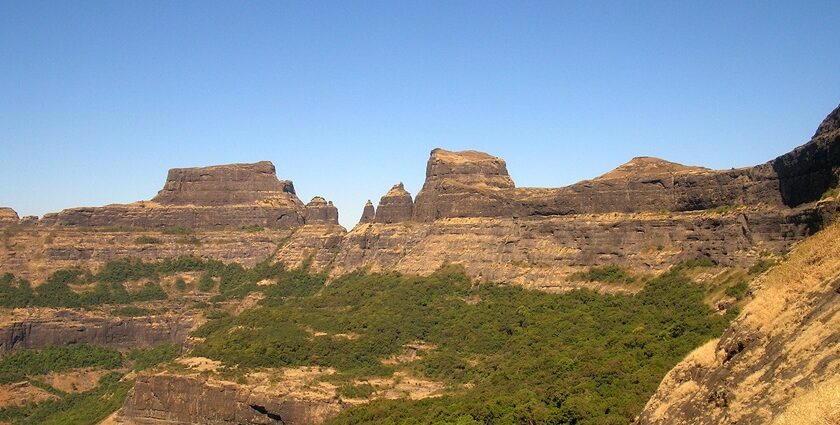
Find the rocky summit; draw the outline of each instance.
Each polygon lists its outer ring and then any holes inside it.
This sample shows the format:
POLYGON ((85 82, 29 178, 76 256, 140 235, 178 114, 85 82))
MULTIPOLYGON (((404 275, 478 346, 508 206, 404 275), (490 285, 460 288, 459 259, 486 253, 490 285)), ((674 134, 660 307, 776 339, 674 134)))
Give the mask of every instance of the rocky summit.
POLYGON ((12 208, 0 208, 0 413, 23 423, 34 414, 8 407, 28 404, 26 398, 69 400, 68 392, 42 389, 94 373, 102 376, 96 393, 77 393, 100 403, 115 400, 105 424, 254 424, 387 423, 405 420, 470 423, 800 424, 836 423, 840 417, 817 407, 837 402, 838 324, 838 183, 840 176, 840 106, 821 123, 811 140, 774 159, 751 167, 717 170, 640 156, 606 173, 562 188, 516 187, 503 159, 479 151, 430 151, 423 186, 414 198, 400 182, 382 195, 376 207, 368 200, 358 224, 349 231, 338 224, 338 208, 320 195, 303 204, 291 181, 279 179, 272 162, 172 169, 156 197, 134 203, 75 208, 22 220, 12 208))

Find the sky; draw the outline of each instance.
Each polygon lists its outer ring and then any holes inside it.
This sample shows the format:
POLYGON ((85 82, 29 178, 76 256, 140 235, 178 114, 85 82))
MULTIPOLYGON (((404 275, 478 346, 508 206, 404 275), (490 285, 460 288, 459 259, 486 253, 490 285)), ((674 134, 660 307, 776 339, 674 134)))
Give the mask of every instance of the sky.
POLYGON ((394 184, 402 181, 413 195, 422 187, 427 156, 433 148, 482 150, 504 159, 517 186, 556 187, 595 177, 637 156, 655 156, 682 163, 722 169, 763 163, 807 141, 823 118, 840 103, 840 45, 837 41, 838 1, 433 1, 251 1, 245 2, 181 1, 0 1, 0 205, 13 207, 22 215, 39 215, 71 207, 126 203, 153 197, 162 186, 169 168, 271 160, 281 179, 291 179, 304 203, 319 194, 339 207, 340 221, 348 229, 357 222, 367 198, 375 203, 394 184))

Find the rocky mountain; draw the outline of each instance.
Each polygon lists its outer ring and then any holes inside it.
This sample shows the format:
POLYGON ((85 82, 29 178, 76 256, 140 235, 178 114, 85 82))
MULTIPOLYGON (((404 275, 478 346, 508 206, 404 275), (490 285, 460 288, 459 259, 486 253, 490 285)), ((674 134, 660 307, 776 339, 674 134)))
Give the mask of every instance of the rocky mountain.
MULTIPOLYGON (((129 301, 147 286, 166 293, 144 304, 141 313, 120 316, 114 310, 32 307, 5 310, 0 326, 0 354, 26 348, 85 343, 121 349, 176 343, 187 352, 197 343, 187 336, 211 316, 231 318, 258 305, 258 294, 222 296, 221 274, 248 275, 244 268, 222 269, 231 264, 257 269, 276 263, 318 274, 329 283, 358 270, 428 276, 450 264, 460 267, 472 278, 553 292, 584 288, 609 293, 638 293, 644 285, 624 286, 573 278, 597 266, 615 266, 633 276, 654 277, 688 260, 705 261, 721 268, 745 270, 768 259, 787 260, 752 283, 751 300, 723 336, 696 350, 667 375, 637 421, 641 424, 767 423, 773 419, 796 424, 818 394, 837 392, 837 286, 840 260, 832 248, 840 228, 833 222, 840 208, 837 191, 840 168, 840 106, 825 119, 808 143, 761 165, 729 170, 713 170, 647 157, 636 158, 603 175, 565 187, 551 188, 516 187, 504 160, 482 152, 433 149, 428 158, 424 185, 414 198, 400 182, 384 194, 376 207, 368 200, 359 223, 349 231, 338 225, 338 208, 321 196, 303 204, 290 181, 278 179, 272 162, 171 169, 163 187, 153 199, 129 204, 69 209, 38 218, 19 218, 15 210, 0 207, 0 273, 11 273, 3 285, 11 294, 13 281, 31 296, 32 288, 17 279, 98 295, 108 297, 114 283, 130 285, 117 294, 129 301), (117 280, 94 282, 93 274, 114 260, 129 259, 154 263, 186 256, 211 263, 216 276, 185 268, 158 280, 117 273, 117 280)), ((336 385, 324 385, 322 371, 296 370, 307 377, 267 376, 268 371, 251 374, 245 382, 230 382, 225 368, 178 364, 163 372, 139 375, 118 419, 127 423, 227 423, 278 423, 277 414, 287 423, 318 423, 351 406, 338 398, 336 385), (292 392, 284 385, 306 379, 306 389, 292 392)), ((251 282, 252 288, 279 283, 268 280, 251 282)), ((312 330, 312 338, 326 336, 312 330)))

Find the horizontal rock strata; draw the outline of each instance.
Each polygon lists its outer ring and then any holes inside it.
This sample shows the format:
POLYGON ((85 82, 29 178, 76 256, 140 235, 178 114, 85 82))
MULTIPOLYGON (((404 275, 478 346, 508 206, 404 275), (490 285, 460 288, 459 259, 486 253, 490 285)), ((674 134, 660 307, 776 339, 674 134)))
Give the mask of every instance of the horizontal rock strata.
POLYGON ((197 314, 167 314, 122 318, 101 314, 64 309, 31 308, 7 310, 3 313, 3 320, 0 324, 0 354, 19 349, 37 349, 49 346, 58 346, 82 343, 100 345, 120 349, 146 348, 166 343, 181 343, 202 320, 197 314))
POLYGON ((204 379, 200 377, 160 373, 156 374, 141 374, 130 392, 119 416, 134 424, 179 424, 226 425, 257 424, 312 425, 322 423, 347 407, 336 398, 296 398, 290 395, 278 394, 259 388, 228 382, 204 379))

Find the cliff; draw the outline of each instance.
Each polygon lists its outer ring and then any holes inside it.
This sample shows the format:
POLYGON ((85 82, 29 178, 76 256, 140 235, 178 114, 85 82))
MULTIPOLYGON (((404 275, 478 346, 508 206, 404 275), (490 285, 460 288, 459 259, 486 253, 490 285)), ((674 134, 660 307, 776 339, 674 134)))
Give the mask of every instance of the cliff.
POLYGON ((331 205, 312 205, 308 208, 298 199, 291 181, 277 179, 274 164, 267 161, 250 164, 235 164, 196 168, 178 168, 170 170, 163 188, 152 200, 135 202, 131 204, 67 209, 57 213, 45 215, 40 224, 46 226, 52 226, 158 228, 184 227, 189 228, 221 228, 228 229, 249 226, 257 226, 273 228, 291 228, 306 225, 308 216, 311 222, 328 222, 337 224, 337 210, 331 205))
POLYGON ((696 350, 668 373, 638 419, 637 424, 760 424, 824 424, 840 422, 840 379, 836 373, 840 364, 840 302, 840 253, 836 248, 836 241, 840 235, 840 223, 836 223, 797 246, 790 254, 789 259, 753 282, 751 290, 753 298, 721 338, 709 342, 696 350))

